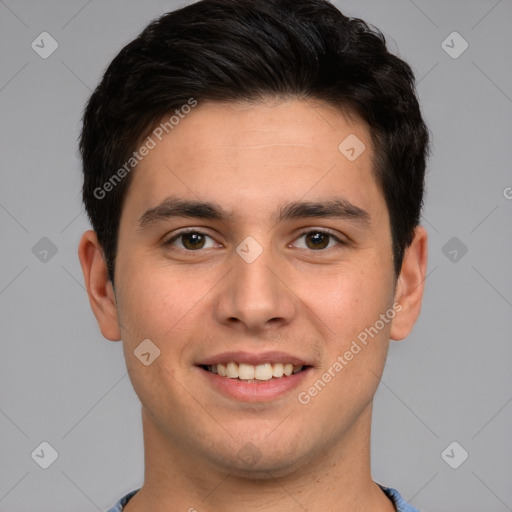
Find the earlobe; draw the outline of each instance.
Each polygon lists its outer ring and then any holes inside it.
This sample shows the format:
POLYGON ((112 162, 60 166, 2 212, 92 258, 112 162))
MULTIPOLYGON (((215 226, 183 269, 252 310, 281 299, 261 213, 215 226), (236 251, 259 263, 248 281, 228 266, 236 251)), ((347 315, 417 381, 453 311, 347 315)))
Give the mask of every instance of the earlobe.
POLYGON ((401 308, 391 323, 390 338, 394 340, 401 340, 408 336, 412 329, 420 313, 427 267, 428 251, 428 236, 426 230, 419 225, 415 230, 414 238, 411 244, 405 251, 400 274, 397 283, 395 295, 395 303, 400 304, 401 308))
POLYGON ((83 234, 79 245, 78 254, 84 277, 85 284, 89 298, 91 308, 96 318, 101 331, 104 337, 113 341, 119 341, 121 338, 117 313, 116 301, 113 287, 108 275, 107 267, 102 249, 97 239, 96 232, 89 230, 83 234))

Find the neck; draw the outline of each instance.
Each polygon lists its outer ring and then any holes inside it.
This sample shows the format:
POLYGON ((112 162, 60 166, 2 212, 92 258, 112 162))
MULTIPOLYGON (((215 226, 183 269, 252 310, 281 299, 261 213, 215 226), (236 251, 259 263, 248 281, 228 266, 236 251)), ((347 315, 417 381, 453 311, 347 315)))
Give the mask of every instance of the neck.
POLYGON ((140 491, 133 497, 125 508, 125 512, 141 512, 147 510, 158 512, 188 511, 193 512, 238 512, 241 508, 246 512, 281 512, 307 510, 311 512, 329 510, 339 512, 356 512, 368 510, 379 512, 395 512, 394 506, 371 478, 370 461, 370 443, 371 403, 350 431, 335 445, 318 454, 299 467, 277 471, 266 471, 257 475, 238 475, 215 466, 199 455, 195 456, 189 447, 181 447, 169 441, 143 409, 143 420, 145 455, 145 481, 140 491))

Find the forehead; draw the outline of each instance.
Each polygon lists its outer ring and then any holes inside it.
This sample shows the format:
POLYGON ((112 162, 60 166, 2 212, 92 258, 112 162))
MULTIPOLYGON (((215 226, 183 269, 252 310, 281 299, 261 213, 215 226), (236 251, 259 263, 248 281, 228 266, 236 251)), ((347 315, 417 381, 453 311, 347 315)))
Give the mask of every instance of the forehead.
POLYGON ((342 195, 355 204, 369 211, 376 209, 383 200, 377 186, 373 169, 373 151, 370 133, 366 125, 360 120, 324 103, 301 100, 281 100, 262 103, 201 103, 159 139, 150 134, 156 144, 136 167, 126 203, 133 209, 140 211, 154 206, 170 195, 199 198, 223 203, 228 210, 252 217, 262 210, 272 210, 272 205, 300 199, 316 201, 328 196, 342 195))

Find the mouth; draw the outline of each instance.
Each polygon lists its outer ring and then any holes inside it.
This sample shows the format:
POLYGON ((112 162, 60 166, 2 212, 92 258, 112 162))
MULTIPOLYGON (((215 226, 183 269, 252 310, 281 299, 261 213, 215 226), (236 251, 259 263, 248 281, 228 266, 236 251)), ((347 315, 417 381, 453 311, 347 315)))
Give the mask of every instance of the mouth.
POLYGON ((248 402, 261 402, 281 398, 300 384, 313 369, 311 364, 291 355, 280 352, 267 352, 263 354, 253 354, 245 352, 231 352, 216 356, 200 362, 196 366, 206 380, 205 381, 212 389, 232 399, 248 402))
POLYGON ((201 365, 201 368, 213 374, 231 379, 235 379, 251 383, 258 383, 271 381, 277 379, 282 379, 299 373, 310 367, 307 365, 295 365, 292 363, 265 363, 256 365, 231 361, 226 364, 222 363, 207 365, 201 365))

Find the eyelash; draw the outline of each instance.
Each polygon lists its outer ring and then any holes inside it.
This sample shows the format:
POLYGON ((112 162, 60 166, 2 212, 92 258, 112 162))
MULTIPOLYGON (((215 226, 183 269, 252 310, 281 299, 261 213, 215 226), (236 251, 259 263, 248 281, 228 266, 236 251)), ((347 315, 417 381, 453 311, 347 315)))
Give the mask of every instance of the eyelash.
MULTIPOLYGON (((294 241, 296 241, 308 234, 317 234, 319 233, 327 236, 336 241, 338 245, 343 246, 348 244, 328 230, 322 229, 310 229, 302 232, 296 237, 294 241)), ((197 229, 187 229, 176 234, 172 237, 164 242, 164 246, 172 246, 174 242, 183 236, 192 233, 202 235, 209 238, 213 240, 213 237, 197 229)), ((327 247, 322 249, 304 249, 314 252, 320 252, 325 251, 333 247, 327 247)), ((191 250, 184 248, 178 247, 178 249, 188 252, 198 252, 203 249, 191 250)))

